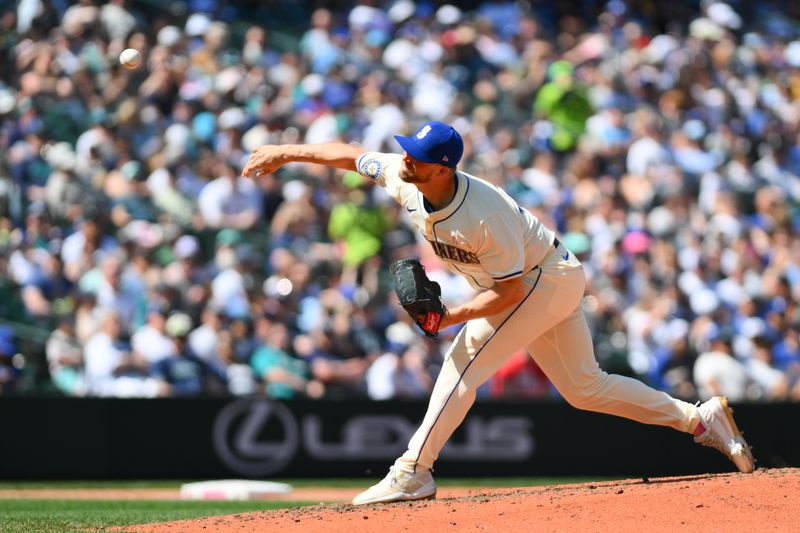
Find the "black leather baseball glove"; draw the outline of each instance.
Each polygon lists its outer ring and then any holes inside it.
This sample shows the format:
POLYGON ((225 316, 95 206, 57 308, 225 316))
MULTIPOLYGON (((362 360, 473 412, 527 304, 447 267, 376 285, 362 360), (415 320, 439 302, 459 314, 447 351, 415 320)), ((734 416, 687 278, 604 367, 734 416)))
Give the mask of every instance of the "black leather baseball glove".
POLYGON ((430 337, 437 336, 440 324, 446 310, 441 300, 441 290, 439 284, 434 281, 429 280, 421 263, 414 259, 406 259, 395 262, 390 268, 396 292, 400 303, 426 335, 430 337))

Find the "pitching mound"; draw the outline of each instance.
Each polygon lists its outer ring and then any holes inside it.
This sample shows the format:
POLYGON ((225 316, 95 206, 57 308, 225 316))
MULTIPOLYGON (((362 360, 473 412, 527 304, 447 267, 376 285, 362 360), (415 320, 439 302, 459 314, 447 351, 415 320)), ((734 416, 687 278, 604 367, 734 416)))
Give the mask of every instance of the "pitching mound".
POLYGON ((615 532, 668 531, 788 531, 797 529, 797 510, 800 506, 800 469, 763 469, 749 475, 725 474, 630 480, 544 487, 471 491, 469 495, 449 496, 443 488, 437 500, 356 507, 344 504, 323 505, 298 509, 251 513, 176 522, 125 527, 125 531, 141 533, 247 532, 323 532, 452 531, 456 529, 502 531, 603 531, 615 532))

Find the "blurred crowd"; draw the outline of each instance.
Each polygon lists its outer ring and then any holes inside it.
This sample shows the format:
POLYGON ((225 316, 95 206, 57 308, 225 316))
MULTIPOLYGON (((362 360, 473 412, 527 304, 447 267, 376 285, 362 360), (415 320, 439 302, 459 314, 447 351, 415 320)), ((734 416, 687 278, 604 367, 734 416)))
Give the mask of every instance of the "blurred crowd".
MULTIPOLYGON (((370 150, 400 152, 391 135, 411 132, 428 119, 451 122, 466 140, 461 169, 500 185, 552 228, 585 265, 589 283, 584 305, 602 368, 630 375, 688 401, 724 393, 733 401, 800 400, 800 4, 786 0, 657 2, 630 0, 553 2, 496 0, 452 3, 404 0, 313 2, 189 2, 21 0, 0 15, 0 385, 1 394, 45 392, 77 396, 143 397, 259 394, 274 398, 427 398, 455 326, 431 340, 420 334, 397 303, 388 279, 388 264, 400 258, 419 257, 443 288, 445 304, 472 297, 466 282, 451 276, 385 193, 354 174, 296 163, 256 180, 239 175, 251 150, 264 143, 354 142, 370 150), (137 48, 145 60, 137 70, 124 70, 116 59, 124 48, 137 48)), ((483 397, 546 398, 558 395, 528 355, 519 352, 479 391, 483 397)))

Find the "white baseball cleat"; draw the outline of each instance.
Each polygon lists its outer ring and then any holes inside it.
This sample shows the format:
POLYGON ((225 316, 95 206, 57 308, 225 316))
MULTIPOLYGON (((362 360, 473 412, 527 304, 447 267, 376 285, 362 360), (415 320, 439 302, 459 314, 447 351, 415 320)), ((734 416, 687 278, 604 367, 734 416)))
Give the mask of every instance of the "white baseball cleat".
POLYGON ((724 454, 736 465, 740 472, 751 473, 755 467, 755 461, 751 450, 735 423, 733 417, 733 411, 728 405, 727 398, 720 396, 716 396, 698 406, 698 412, 706 431, 699 435, 694 437, 695 442, 717 449, 724 454))
POLYGON ((426 499, 436 498, 436 485, 429 471, 410 473, 398 470, 393 465, 385 478, 354 498, 352 504, 357 505, 426 499))

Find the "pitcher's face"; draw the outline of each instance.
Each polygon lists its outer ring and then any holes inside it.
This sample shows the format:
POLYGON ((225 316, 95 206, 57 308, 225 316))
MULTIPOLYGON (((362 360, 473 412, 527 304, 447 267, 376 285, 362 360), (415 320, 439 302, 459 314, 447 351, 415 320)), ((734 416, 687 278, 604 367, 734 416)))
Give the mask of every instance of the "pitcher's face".
POLYGON ((441 165, 433 163, 428 163, 415 159, 404 151, 402 163, 399 174, 400 177, 404 182, 414 184, 424 184, 429 183, 434 176, 441 171, 441 165))

